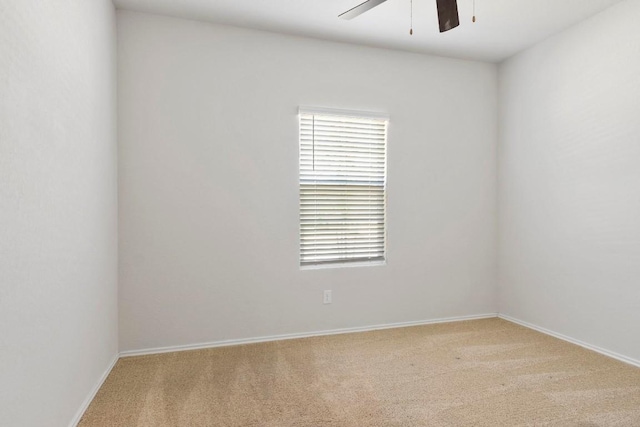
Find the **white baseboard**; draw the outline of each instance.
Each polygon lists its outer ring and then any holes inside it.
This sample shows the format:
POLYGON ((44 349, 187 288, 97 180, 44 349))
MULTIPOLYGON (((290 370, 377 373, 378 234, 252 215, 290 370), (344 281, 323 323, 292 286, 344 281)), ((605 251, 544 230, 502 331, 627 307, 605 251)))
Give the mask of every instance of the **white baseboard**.
POLYGON ((475 320, 498 317, 497 313, 484 314, 435 319, 419 321, 405 322, 359 327, 347 328, 301 333, 287 334, 241 339, 235 339, 193 344, 124 351, 120 353, 120 357, 129 357, 183 351, 238 345, 304 338, 320 336, 334 335, 397 328, 442 323, 471 320, 475 320))
POLYGON ((119 359, 120 355, 116 354, 103 374, 89 394, 79 409, 69 425, 71 427, 76 427, 87 409, 108 376, 112 370, 119 359))
POLYGON ((640 361, 614 352, 609 350, 604 349, 567 336, 550 330, 512 317, 504 314, 498 314, 499 318, 503 319, 554 337, 593 351, 612 358, 637 367, 640 367, 640 361))

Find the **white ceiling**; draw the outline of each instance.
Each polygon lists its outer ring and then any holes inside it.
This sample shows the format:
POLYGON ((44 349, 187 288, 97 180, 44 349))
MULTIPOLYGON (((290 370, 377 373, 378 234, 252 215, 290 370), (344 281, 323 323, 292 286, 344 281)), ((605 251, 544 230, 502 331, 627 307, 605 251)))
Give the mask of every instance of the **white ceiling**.
POLYGON ((350 21, 339 19, 338 15, 365 0, 113 0, 118 8, 161 14, 336 41, 461 58, 498 62, 570 26, 599 12, 622 0, 475 0, 478 20, 474 25, 471 21, 473 0, 458 0, 461 26, 443 34, 438 33, 436 0, 413 0, 414 36, 409 36, 410 10, 410 0, 391 0, 350 21))

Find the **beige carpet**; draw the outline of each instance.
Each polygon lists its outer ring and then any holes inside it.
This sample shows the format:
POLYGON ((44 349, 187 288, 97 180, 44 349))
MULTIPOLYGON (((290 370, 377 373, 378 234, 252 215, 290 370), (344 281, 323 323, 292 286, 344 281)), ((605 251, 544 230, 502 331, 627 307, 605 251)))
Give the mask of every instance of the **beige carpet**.
POLYGON ((488 319, 389 330, 127 358, 120 360, 83 417, 80 426, 344 426, 348 427, 381 426, 640 426, 640 369, 500 319, 488 319))

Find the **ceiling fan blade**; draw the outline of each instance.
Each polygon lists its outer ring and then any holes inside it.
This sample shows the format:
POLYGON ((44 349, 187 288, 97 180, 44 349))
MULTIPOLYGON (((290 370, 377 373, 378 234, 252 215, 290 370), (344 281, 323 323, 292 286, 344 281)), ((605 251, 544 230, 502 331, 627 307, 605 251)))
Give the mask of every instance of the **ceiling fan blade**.
POLYGON ((339 15, 340 18, 348 20, 352 19, 373 8, 383 3, 388 0, 368 0, 364 2, 343 13, 339 15))
POLYGON ((458 11, 457 0, 437 0, 438 17, 439 21, 440 32, 442 33, 450 30, 460 25, 458 11))

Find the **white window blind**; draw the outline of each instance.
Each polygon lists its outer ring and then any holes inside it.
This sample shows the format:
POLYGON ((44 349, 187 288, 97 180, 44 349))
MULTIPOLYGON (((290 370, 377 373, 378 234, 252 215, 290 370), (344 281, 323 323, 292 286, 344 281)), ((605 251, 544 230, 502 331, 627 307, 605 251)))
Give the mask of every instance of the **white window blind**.
POLYGON ((300 117, 300 266, 336 263, 383 261, 385 257, 386 155, 387 118, 360 117, 354 114, 305 112, 301 109, 300 117))

